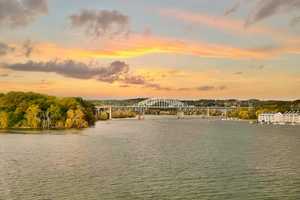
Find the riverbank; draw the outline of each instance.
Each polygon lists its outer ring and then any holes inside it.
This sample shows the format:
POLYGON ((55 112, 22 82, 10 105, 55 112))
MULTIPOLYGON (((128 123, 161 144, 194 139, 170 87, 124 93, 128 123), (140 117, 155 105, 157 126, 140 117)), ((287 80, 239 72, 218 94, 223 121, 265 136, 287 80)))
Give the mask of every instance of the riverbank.
MULTIPOLYGON (((79 134, 84 132, 82 131, 86 129, 1 129, 0 131, 0 135, 11 134, 29 135, 33 135, 48 134, 60 135, 69 134, 79 134)), ((91 126, 90 128, 92 128, 91 126)))
MULTIPOLYGON (((300 126, 300 124, 262 124, 257 121, 258 120, 247 119, 229 118, 224 118, 216 116, 206 117, 208 116, 194 115, 184 115, 184 117, 177 118, 179 117, 175 115, 144 115, 144 118, 140 120, 157 120, 163 119, 178 120, 182 120, 197 119, 205 121, 211 121, 238 122, 248 123, 251 124, 264 125, 283 126, 300 126)), ((116 118, 112 120, 115 120, 128 119, 139 120, 137 117, 132 117, 134 118, 116 118)))

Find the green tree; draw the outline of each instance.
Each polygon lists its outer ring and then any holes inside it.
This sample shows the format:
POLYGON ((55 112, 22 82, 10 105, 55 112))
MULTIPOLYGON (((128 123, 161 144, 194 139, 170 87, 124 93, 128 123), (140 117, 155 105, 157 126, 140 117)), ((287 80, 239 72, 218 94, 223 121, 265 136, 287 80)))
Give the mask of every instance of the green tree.
POLYGON ((41 122, 40 116, 41 112, 41 111, 38 105, 31 105, 26 111, 25 117, 27 121, 26 120, 28 127, 33 128, 40 128, 41 122))
POLYGON ((73 128, 74 124, 75 113, 73 109, 71 109, 67 111, 67 118, 65 123, 65 127, 68 128, 73 128))
POLYGON ((100 114, 98 114, 98 119, 101 120, 108 120, 109 118, 108 113, 106 112, 100 112, 100 114))
POLYGON ((1 113, 0 111, 0 128, 8 128, 9 126, 9 116, 7 112, 2 111, 1 113))
POLYGON ((67 113, 67 117, 65 125, 66 128, 86 128, 88 127, 88 123, 85 119, 85 115, 83 111, 79 108, 75 109, 77 110, 70 109, 67 113))
POLYGON ((75 118, 74 120, 75 128, 86 128, 88 127, 88 123, 85 119, 85 115, 83 111, 79 108, 80 109, 76 109, 75 112, 75 118))
POLYGON ((249 119, 250 118, 249 115, 249 111, 244 110, 240 110, 238 114, 238 117, 241 119, 249 119))
POLYGON ((51 128, 62 128, 61 126, 61 122, 60 124, 59 121, 64 120, 65 120, 65 116, 63 112, 62 111, 61 107, 58 105, 50 105, 50 106, 47 111, 49 114, 48 118, 49 122, 51 128))

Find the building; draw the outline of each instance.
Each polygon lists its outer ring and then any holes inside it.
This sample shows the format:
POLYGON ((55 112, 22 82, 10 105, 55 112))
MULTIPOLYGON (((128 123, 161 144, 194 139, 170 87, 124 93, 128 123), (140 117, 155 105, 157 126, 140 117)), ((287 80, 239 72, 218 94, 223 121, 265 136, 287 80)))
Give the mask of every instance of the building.
POLYGON ((280 123, 282 121, 283 115, 283 114, 279 112, 280 113, 264 113, 259 115, 258 117, 258 121, 261 123, 273 124, 280 123))
POLYGON ((263 113, 258 116, 258 122, 264 124, 264 123, 269 124, 300 124, 300 112, 288 112, 281 114, 283 113, 277 112, 279 113, 263 113))
POLYGON ((285 123, 289 123, 293 124, 300 123, 300 112, 287 112, 283 114, 283 122, 285 123))

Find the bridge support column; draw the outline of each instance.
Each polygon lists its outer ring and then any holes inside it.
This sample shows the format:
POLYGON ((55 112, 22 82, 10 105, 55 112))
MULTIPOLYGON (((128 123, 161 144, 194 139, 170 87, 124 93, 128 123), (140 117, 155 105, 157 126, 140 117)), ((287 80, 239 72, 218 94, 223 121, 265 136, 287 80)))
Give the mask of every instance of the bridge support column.
POLYGON ((145 110, 142 108, 138 110, 138 120, 144 120, 145 116, 145 110))
POLYGON ((138 120, 144 120, 145 119, 145 115, 144 112, 139 112, 138 116, 138 120))
POLYGON ((110 121, 112 118, 112 107, 110 106, 108 110, 109 118, 110 121))
POLYGON ((207 107, 207 117, 210 117, 210 109, 211 108, 207 107))

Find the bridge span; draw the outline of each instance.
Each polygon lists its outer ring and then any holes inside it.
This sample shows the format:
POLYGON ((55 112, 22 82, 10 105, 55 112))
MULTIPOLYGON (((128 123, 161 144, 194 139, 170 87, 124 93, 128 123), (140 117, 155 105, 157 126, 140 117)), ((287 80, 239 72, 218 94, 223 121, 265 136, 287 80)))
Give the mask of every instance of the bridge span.
POLYGON ((104 111, 108 113, 109 113, 109 117, 111 120, 111 113, 115 110, 128 110, 136 112, 140 115, 144 115, 147 110, 155 109, 160 110, 174 110, 176 111, 178 116, 182 116, 185 114, 191 115, 195 113, 205 113, 205 115, 209 117, 211 114, 211 112, 221 112, 223 116, 227 116, 228 111, 230 111, 243 108, 246 109, 252 109, 252 107, 231 107, 209 106, 194 106, 188 105, 183 102, 179 100, 174 99, 154 98, 150 98, 132 105, 107 105, 95 106, 96 108, 96 112, 100 112, 104 111))

